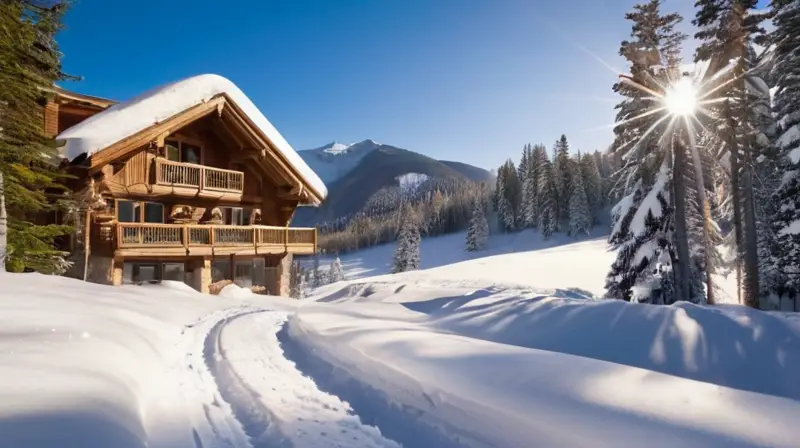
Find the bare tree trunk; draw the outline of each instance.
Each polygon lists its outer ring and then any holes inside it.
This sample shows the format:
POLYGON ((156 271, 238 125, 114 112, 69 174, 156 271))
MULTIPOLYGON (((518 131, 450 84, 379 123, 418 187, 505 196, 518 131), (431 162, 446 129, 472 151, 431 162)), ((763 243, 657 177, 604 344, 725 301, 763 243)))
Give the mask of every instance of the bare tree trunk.
POLYGON ((678 294, 677 300, 689 301, 691 298, 689 260, 688 233, 686 221, 686 190, 683 173, 685 168, 685 148, 683 144, 679 139, 683 137, 680 134, 673 138, 673 144, 672 148, 674 153, 673 166, 673 190, 675 201, 674 221, 675 225, 675 243, 678 261, 678 269, 680 273, 676 287, 678 294))
POLYGON ((758 244, 755 211, 753 182, 752 179, 752 165, 749 160, 743 167, 743 189, 744 205, 743 209, 744 219, 744 228, 743 236, 745 246, 744 251, 744 266, 745 276, 743 286, 743 296, 745 305, 752 308, 759 309, 759 295, 760 291, 759 278, 759 263, 757 250, 758 244))
POLYGON ((710 306, 715 304, 714 290, 712 274, 714 273, 714 268, 711 254, 713 250, 710 237, 710 228, 711 222, 710 213, 710 209, 707 198, 701 161, 697 147, 693 145, 691 149, 694 166, 696 186, 698 197, 698 207, 703 219, 703 241, 705 252, 705 268, 707 292, 707 302, 710 306))
POLYGON ((0 272, 6 271, 7 249, 8 219, 5 203, 4 180, 4 176, 2 172, 0 172, 0 272))
POLYGON ((730 168, 731 190, 730 194, 733 210, 736 251, 734 262, 735 263, 737 290, 737 299, 740 304, 743 303, 742 298, 742 260, 743 246, 742 219, 741 215, 739 175, 740 171, 739 160, 739 149, 736 141, 735 134, 736 125, 729 105, 726 101, 725 111, 727 124, 726 146, 727 144, 730 155, 730 168))

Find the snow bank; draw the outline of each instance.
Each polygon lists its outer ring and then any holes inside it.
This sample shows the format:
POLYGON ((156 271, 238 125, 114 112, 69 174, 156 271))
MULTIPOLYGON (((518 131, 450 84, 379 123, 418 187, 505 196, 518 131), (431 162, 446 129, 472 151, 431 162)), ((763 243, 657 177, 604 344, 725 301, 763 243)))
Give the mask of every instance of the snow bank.
POLYGON ((328 194, 324 184, 248 97, 234 84, 226 78, 211 73, 192 77, 150 90, 130 100, 115 105, 62 132, 55 139, 66 141, 65 145, 60 149, 62 156, 71 160, 84 153, 91 155, 149 127, 167 119, 191 107, 207 102, 217 95, 222 94, 228 95, 256 126, 260 129, 304 179, 324 198, 328 194))
POLYGON ((212 403, 214 392, 197 382, 203 360, 191 359, 190 352, 196 343, 202 348, 204 334, 195 331, 205 323, 210 325, 227 315, 222 310, 252 309, 256 306, 272 306, 276 299, 253 297, 247 301, 218 298, 187 290, 176 284, 137 286, 114 288, 54 276, 0 273, 0 316, 4 317, 0 331, 0 446, 51 447, 105 446, 119 448, 148 446, 152 447, 193 446, 196 440, 219 441, 225 428, 211 429, 213 409, 205 415, 199 397, 211 397, 205 402, 212 403))
MULTIPOLYGON (((466 288, 455 283, 432 280, 410 282, 400 278, 396 281, 354 283, 314 298, 320 302, 334 301, 345 306, 364 307, 371 303, 402 304, 403 309, 393 312, 392 319, 424 324, 436 329, 505 344, 571 354, 640 368, 728 387, 800 400, 800 321, 785 318, 782 314, 757 311, 738 306, 701 307, 687 303, 673 306, 654 306, 607 300, 600 301, 586 300, 586 293, 578 289, 558 289, 554 291, 492 287, 477 289, 466 288)), ((463 269, 462 276, 469 278, 472 272, 463 269)))
POLYGON ((469 447, 512 446, 759 446, 793 446, 800 434, 796 421, 800 408, 799 401, 737 390, 587 358, 484 341, 435 330, 420 323, 404 320, 401 305, 359 303, 351 306, 318 304, 304 307, 289 320, 288 329, 283 337, 285 352, 323 388, 345 398, 368 423, 377 425, 383 434, 408 446, 469 447))

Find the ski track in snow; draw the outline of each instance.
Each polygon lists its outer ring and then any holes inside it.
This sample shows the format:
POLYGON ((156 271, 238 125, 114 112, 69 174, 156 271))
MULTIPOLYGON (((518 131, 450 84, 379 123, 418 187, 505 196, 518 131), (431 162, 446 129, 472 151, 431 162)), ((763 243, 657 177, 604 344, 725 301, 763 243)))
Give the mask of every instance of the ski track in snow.
POLYGON ((185 327, 183 345, 186 355, 184 368, 187 373, 179 388, 189 411, 195 448, 232 447, 272 448, 279 447, 327 448, 331 447, 376 447, 399 448, 398 444, 382 437, 378 429, 361 423, 349 404, 330 394, 320 391, 312 380, 301 373, 292 362, 286 359, 278 341, 277 334, 287 320, 288 313, 244 306, 214 312, 185 327))

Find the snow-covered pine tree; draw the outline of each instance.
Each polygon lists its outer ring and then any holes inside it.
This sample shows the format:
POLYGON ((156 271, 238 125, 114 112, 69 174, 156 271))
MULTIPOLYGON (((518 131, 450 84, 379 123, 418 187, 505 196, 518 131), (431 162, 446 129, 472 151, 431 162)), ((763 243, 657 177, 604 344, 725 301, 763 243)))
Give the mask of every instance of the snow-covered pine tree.
POLYGON ((546 147, 542 144, 538 144, 533 148, 531 172, 529 188, 533 188, 532 200, 528 211, 532 227, 538 228, 540 220, 540 213, 542 201, 542 194, 540 191, 540 181, 541 173, 545 164, 549 162, 546 147))
POLYGON ((569 163, 570 177, 572 191, 569 197, 569 224, 568 229, 570 235, 575 236, 582 234, 588 234, 592 224, 592 217, 586 195, 586 190, 583 183, 579 160, 575 159, 571 159, 569 163))
POLYGON ((570 164, 571 160, 569 152, 569 145, 566 136, 562 134, 560 138, 555 144, 554 149, 555 157, 553 163, 553 168, 556 192, 556 220, 558 228, 567 227, 569 220, 569 201, 572 189, 572 184, 570 164))
POLYGON ((557 229, 556 217, 557 218, 556 206, 557 195, 553 167, 549 159, 544 158, 541 163, 538 180, 538 205, 539 229, 544 239, 549 238, 557 229))
POLYGON ((335 283, 341 281, 345 279, 341 265, 341 261, 338 255, 332 260, 329 270, 328 275, 328 283, 335 283))
POLYGON ((508 232, 514 231, 516 228, 517 220, 516 216, 519 206, 519 202, 521 194, 521 190, 517 173, 512 161, 508 160, 498 171, 498 184, 496 192, 497 198, 497 206, 496 210, 501 227, 508 232))
POLYGON ((534 209, 536 198, 536 171, 535 166, 534 149, 529 143, 525 147, 518 171, 522 189, 518 220, 518 228, 531 228, 536 226, 534 209))
POLYGON ((596 162, 596 156, 586 153, 580 158, 580 169, 587 200, 592 219, 592 224, 598 223, 598 217, 603 205, 603 191, 602 180, 596 162))
POLYGON ((313 266, 311 274, 311 288, 317 288, 323 285, 322 284, 320 273, 319 255, 315 252, 313 259, 313 266))
POLYGON ((778 136, 775 142, 779 157, 779 169, 782 174, 782 180, 774 196, 776 208, 772 221, 772 226, 775 236, 775 243, 773 252, 774 266, 778 266, 781 282, 775 282, 773 294, 779 298, 784 297, 792 299, 795 311, 800 309, 800 237, 800 0, 773 0, 772 4, 774 16, 773 21, 775 27, 769 39, 774 46, 775 70, 775 83, 774 112, 778 122, 778 136))
POLYGON ((485 213, 485 208, 480 200, 476 200, 473 209, 473 213, 467 233, 466 238, 466 251, 476 251, 483 250, 488 242, 489 230, 488 224, 485 213))
POLYGON ((671 273, 675 258, 672 240, 672 217, 669 197, 671 174, 666 159, 661 165, 654 184, 646 193, 642 181, 637 182, 633 192, 624 198, 615 208, 613 212, 617 218, 610 239, 611 244, 618 247, 617 256, 606 279, 606 297, 631 301, 668 304, 674 302, 674 297, 664 295, 671 291, 672 278, 662 278, 671 273))
POLYGON ((764 31, 760 25, 765 16, 753 12, 758 0, 696 0, 697 11, 693 24, 700 28, 694 37, 700 42, 695 53, 695 61, 708 61, 708 75, 714 80, 705 84, 708 91, 707 99, 718 101, 708 108, 717 119, 711 126, 723 142, 730 167, 730 184, 737 254, 736 264, 742 266, 743 274, 741 282, 742 297, 745 304, 752 307, 759 307, 760 277, 758 255, 758 239, 755 214, 754 169, 760 157, 759 151, 763 149, 756 139, 758 125, 750 94, 748 84, 753 82, 751 70, 757 63, 752 57, 751 44, 762 42, 764 31))
MULTIPOLYGON (((665 291, 672 291, 673 279, 675 254, 673 228, 674 216, 671 204, 673 187, 671 164, 661 140, 667 125, 667 119, 658 124, 659 116, 653 110, 651 95, 625 82, 617 82, 612 90, 626 98, 617 106, 617 125, 614 129, 615 140, 610 149, 609 160, 616 167, 617 185, 611 195, 622 198, 612 211, 613 227, 609 242, 620 250, 607 278, 608 297, 657 303, 671 303, 675 297, 664 297, 665 291), (654 287, 662 288, 657 293, 654 287), (666 259, 669 266, 664 269, 666 259)), ((631 76, 635 82, 651 89, 658 90, 671 79, 679 60, 680 44, 685 36, 673 29, 683 19, 677 14, 661 14, 661 0, 652 0, 643 4, 637 4, 625 17, 633 23, 630 41, 623 41, 619 53, 628 60, 631 76)))
POLYGON ((399 273, 418 269, 420 264, 420 245, 421 239, 418 227, 410 213, 407 213, 403 221, 397 241, 397 245, 394 255, 392 273, 399 273))

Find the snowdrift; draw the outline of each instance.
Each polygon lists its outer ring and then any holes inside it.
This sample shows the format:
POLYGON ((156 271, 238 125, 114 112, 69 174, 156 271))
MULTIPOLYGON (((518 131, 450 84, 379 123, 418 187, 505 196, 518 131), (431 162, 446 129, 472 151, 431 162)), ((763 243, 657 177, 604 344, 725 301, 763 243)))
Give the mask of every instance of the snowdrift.
POLYGON ((401 305, 358 303, 307 305, 291 317, 282 338, 286 354, 323 389, 348 401, 367 423, 377 426, 385 436, 411 447, 620 446, 793 446, 800 435, 795 419, 800 413, 800 401, 728 388, 595 359, 480 340, 431 328, 420 316, 412 314, 401 305))
POLYGON ((0 273, 0 315, 4 319, 0 331, 0 447, 78 447, 97 446, 121 448, 151 446, 191 446, 211 431, 198 398, 204 392, 193 383, 200 376, 202 361, 190 357, 204 341, 194 339, 193 328, 225 317, 225 311, 277 306, 268 297, 251 295, 246 301, 200 295, 181 283, 166 282, 160 286, 114 288, 54 276, 0 273))
MULTIPOLYGON (((498 286, 476 289, 453 282, 445 283, 400 276, 378 278, 386 281, 353 282, 320 289, 321 295, 311 299, 321 302, 334 302, 360 310, 370 303, 394 303, 402 305, 393 312, 392 319, 425 324, 439 330, 511 345, 563 353, 617 363, 733 388, 800 400, 800 319, 787 314, 758 311, 734 305, 703 307, 686 303, 673 306, 653 306, 606 300, 588 300, 584 291, 572 289, 556 289, 551 291, 498 286)), ((465 278, 471 278, 469 271, 461 271, 465 278)))

